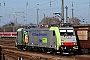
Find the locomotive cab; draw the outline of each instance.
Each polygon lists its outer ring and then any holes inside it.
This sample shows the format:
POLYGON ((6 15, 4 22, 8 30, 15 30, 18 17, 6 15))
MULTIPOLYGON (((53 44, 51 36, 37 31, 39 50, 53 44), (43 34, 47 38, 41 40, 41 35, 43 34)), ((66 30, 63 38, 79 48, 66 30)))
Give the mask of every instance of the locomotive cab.
POLYGON ((61 27, 59 28, 61 39, 61 44, 60 51, 62 54, 66 53, 70 54, 74 52, 74 54, 77 50, 78 52, 78 47, 76 37, 74 32, 73 27, 61 27))
POLYGON ((20 28, 17 30, 17 34, 16 43, 16 47, 18 47, 18 49, 24 49, 26 46, 28 42, 28 32, 26 31, 24 30, 26 29, 20 28))

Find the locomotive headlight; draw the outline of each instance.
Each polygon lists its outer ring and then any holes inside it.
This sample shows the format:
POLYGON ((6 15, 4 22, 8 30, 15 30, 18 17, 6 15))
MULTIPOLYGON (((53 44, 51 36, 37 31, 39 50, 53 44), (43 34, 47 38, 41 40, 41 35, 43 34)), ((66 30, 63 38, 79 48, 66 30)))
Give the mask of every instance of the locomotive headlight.
POLYGON ((75 41, 73 44, 76 45, 75 41))
POLYGON ((32 42, 32 44, 33 44, 33 43, 32 42))

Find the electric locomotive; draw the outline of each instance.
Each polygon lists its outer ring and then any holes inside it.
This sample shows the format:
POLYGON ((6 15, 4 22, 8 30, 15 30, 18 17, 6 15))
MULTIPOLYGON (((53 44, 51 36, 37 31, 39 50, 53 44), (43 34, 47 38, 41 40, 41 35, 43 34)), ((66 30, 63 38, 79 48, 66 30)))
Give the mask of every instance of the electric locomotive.
POLYGON ((36 51, 47 52, 55 53, 56 52, 60 52, 61 54, 68 53, 68 54, 75 53, 77 50, 78 52, 78 47, 76 37, 74 32, 73 27, 58 27, 60 28, 56 27, 52 27, 48 28, 35 28, 25 29, 21 28, 17 30, 17 34, 18 32, 16 42, 16 47, 21 48, 19 49, 24 49, 36 51))
POLYGON ((74 31, 73 27, 60 27, 59 30, 60 31, 61 43, 60 51, 63 55, 64 53, 67 54, 78 53, 79 52, 78 47, 76 36, 74 31))

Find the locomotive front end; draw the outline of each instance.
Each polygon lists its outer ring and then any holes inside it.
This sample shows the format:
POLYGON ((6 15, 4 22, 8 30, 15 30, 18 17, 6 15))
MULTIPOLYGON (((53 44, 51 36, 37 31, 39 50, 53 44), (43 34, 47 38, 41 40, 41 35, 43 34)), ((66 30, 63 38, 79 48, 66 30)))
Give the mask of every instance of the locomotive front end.
POLYGON ((58 30, 60 30, 61 42, 60 52, 63 53, 74 53, 78 51, 78 47, 76 37, 74 32, 73 27, 63 27, 58 30))

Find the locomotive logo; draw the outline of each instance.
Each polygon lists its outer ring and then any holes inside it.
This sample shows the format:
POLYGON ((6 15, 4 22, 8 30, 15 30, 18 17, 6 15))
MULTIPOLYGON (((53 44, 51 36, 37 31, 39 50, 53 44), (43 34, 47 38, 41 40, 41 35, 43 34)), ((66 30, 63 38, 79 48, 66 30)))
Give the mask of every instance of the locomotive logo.
POLYGON ((47 36, 47 34, 45 33, 32 33, 32 36, 47 36))
POLYGON ((40 41, 38 42, 43 43, 48 43, 48 38, 43 38, 38 40, 40 41))

